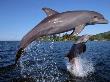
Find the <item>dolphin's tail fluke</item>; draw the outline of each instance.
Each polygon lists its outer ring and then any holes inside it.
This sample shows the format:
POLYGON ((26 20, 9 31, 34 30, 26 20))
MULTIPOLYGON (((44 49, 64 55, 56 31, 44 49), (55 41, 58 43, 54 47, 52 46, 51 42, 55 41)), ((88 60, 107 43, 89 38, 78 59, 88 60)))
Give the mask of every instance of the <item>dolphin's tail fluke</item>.
POLYGON ((25 49, 21 48, 17 51, 16 55, 15 64, 17 64, 17 62, 21 56, 23 54, 24 50, 25 49))

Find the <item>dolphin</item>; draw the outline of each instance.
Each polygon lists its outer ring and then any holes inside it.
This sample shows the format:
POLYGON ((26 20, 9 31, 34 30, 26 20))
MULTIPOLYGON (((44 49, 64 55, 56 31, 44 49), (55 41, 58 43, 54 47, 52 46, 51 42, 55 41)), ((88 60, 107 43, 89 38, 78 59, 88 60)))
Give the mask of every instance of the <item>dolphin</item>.
POLYGON ((76 35, 76 36, 83 30, 85 26, 89 25, 98 24, 107 24, 108 22, 104 17, 103 15, 97 12, 93 11, 86 10, 72 11, 68 11, 60 13, 52 9, 48 8, 42 8, 42 9, 47 15, 48 16, 44 19, 37 25, 25 35, 22 39, 20 43, 20 46, 16 54, 16 57, 15 62, 16 64, 19 58, 20 58, 22 53, 24 52, 26 47, 32 42, 38 38, 43 36, 52 35, 65 32, 73 30, 74 31, 70 34, 72 35, 76 35))
POLYGON ((77 57, 86 51, 86 44, 85 43, 89 40, 90 36, 91 35, 82 35, 72 46, 69 52, 66 56, 69 60, 70 63, 73 64, 75 63, 75 58, 77 57))
POLYGON ((82 68, 78 59, 77 58, 77 57, 86 51, 86 43, 89 39, 90 35, 83 35, 80 37, 79 38, 72 46, 68 54, 67 54, 65 58, 70 61, 67 62, 67 70, 71 75, 76 74, 82 72, 79 70, 82 70, 82 68))

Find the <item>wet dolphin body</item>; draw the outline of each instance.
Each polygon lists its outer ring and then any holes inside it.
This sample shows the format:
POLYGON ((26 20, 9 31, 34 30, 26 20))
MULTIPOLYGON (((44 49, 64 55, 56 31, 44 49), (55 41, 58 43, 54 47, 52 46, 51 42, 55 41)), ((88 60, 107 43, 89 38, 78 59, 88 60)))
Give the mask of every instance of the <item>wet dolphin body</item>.
POLYGON ((78 57, 78 56, 82 54, 80 53, 84 53, 86 50, 86 44, 85 44, 88 40, 90 36, 91 35, 82 35, 75 43, 75 45, 74 43, 70 50, 68 54, 65 56, 68 57, 70 63, 72 64, 76 63, 74 61, 74 58, 78 57))
POLYGON ((47 35, 51 35, 61 33, 72 30, 74 31, 70 34, 76 35, 80 33, 84 28, 86 25, 99 24, 105 24, 109 22, 101 15, 101 14, 94 11, 83 10, 79 11, 69 11, 60 13, 56 11, 49 8, 43 8, 43 10, 47 15, 48 16, 44 19, 30 31, 23 37, 20 43, 20 47, 16 55, 16 59, 15 62, 16 64, 21 55, 24 51, 24 50, 31 42, 35 40, 39 37, 45 36, 47 35))

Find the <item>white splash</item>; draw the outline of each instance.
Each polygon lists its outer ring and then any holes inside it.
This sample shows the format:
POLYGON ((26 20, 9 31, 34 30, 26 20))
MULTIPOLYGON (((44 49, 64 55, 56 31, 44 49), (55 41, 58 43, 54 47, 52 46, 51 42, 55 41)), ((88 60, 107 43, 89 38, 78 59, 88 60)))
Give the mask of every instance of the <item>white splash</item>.
POLYGON ((94 72, 94 68, 93 63, 87 60, 88 59, 83 59, 79 57, 75 57, 77 58, 74 58, 74 64, 71 63, 67 61, 66 63, 67 65, 67 69, 72 75, 80 77, 84 77, 93 72, 94 72))

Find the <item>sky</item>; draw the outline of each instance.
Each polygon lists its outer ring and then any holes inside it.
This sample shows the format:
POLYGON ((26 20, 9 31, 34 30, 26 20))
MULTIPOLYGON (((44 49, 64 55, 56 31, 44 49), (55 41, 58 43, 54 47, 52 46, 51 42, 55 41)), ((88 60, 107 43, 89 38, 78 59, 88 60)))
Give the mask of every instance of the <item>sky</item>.
MULTIPOLYGON (((29 31, 42 20, 46 17, 46 15, 42 10, 43 7, 46 7, 51 8, 59 12, 71 11, 78 10, 89 10, 96 11, 104 15, 105 18, 109 21, 110 21, 110 0, 0 0, 0 41, 8 41, 6 40, 12 41, 21 40, 24 35, 29 31)), ((104 32, 110 31, 110 24, 98 24, 96 25, 90 25, 86 26, 84 30, 82 31, 80 35, 87 34, 96 34, 104 32)))

